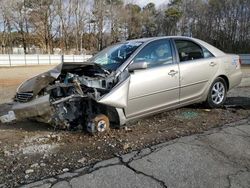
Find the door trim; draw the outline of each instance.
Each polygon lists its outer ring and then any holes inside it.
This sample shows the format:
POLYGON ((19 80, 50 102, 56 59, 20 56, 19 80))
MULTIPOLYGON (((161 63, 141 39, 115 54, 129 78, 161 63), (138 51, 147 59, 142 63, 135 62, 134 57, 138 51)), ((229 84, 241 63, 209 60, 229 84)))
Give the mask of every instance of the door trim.
POLYGON ((207 82, 210 80, 203 80, 201 81, 196 82, 189 84, 185 84, 187 85, 180 86, 180 88, 183 88, 195 85, 207 82))
POLYGON ((139 96, 134 97, 128 100, 134 100, 140 98, 141 98, 152 95, 162 93, 167 91, 176 90, 174 89, 178 89, 181 87, 175 87, 168 89, 154 92, 147 94, 139 96))

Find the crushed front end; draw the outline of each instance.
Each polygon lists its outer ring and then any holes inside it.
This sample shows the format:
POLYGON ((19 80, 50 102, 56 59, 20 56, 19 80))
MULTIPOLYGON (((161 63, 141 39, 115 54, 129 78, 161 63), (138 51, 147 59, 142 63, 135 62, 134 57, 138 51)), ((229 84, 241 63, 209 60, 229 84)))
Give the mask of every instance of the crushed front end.
MULTIPOLYGON (((95 121, 97 117, 104 117, 101 119, 106 119, 110 115, 111 121, 115 121, 114 114, 112 111, 112 104, 109 99, 113 97, 109 93, 115 88, 119 88, 121 84, 128 76, 121 75, 116 77, 115 72, 107 71, 96 65, 91 64, 77 65, 70 65, 68 66, 64 64, 62 67, 56 70, 61 72, 59 73, 54 70, 54 74, 48 73, 42 74, 27 81, 23 85, 19 87, 15 99, 15 103, 13 107, 17 119, 26 118, 30 118, 39 121, 49 123, 57 128, 64 129, 70 129, 78 127, 87 128, 93 132, 98 128, 93 127, 91 122, 95 121)), ((123 104, 116 102, 113 108, 118 107, 122 107, 123 104)), ((97 123, 100 129, 100 131, 105 124, 97 123)), ((129 93, 126 90, 124 94, 121 93, 121 98, 129 93)), ((109 122, 106 122, 105 126, 108 126, 109 122)))

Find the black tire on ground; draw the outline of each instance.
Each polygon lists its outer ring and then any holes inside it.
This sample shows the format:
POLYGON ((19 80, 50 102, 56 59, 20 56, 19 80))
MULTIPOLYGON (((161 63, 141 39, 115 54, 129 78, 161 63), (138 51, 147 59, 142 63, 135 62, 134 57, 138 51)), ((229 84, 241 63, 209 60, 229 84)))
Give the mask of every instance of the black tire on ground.
POLYGON ((209 91, 206 102, 206 106, 210 108, 218 108, 222 106, 225 102, 227 93, 227 85, 224 79, 220 77, 219 77, 215 79, 210 88, 209 91))

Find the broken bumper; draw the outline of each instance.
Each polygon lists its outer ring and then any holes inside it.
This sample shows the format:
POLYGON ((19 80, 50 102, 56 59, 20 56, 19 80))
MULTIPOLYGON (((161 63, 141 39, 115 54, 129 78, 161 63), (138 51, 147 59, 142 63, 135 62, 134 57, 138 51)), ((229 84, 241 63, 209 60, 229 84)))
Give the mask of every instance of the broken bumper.
POLYGON ((51 114, 53 114, 54 110, 54 109, 51 105, 49 99, 50 99, 49 95, 45 95, 45 96, 40 97, 32 100, 32 101, 24 103, 17 102, 13 104, 12 110, 14 111, 17 121, 18 119, 31 118, 39 118, 39 121, 49 123, 51 119, 51 114))

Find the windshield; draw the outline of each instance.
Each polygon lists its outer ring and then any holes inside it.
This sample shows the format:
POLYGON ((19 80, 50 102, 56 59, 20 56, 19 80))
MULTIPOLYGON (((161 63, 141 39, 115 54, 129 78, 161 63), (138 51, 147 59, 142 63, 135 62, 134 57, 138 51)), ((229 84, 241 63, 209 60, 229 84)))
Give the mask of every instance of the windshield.
POLYGON ((142 45, 143 42, 139 42, 131 41, 132 42, 119 43, 109 47, 96 54, 94 57, 89 60, 89 62, 92 62, 100 65, 104 68, 111 71, 115 70, 126 61, 137 48, 142 45))

